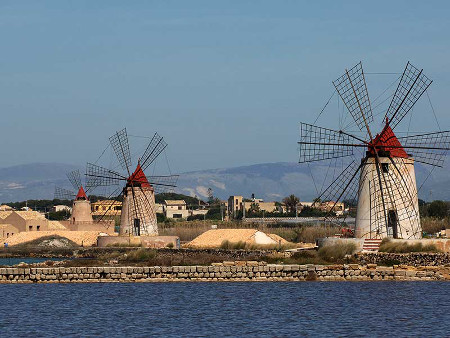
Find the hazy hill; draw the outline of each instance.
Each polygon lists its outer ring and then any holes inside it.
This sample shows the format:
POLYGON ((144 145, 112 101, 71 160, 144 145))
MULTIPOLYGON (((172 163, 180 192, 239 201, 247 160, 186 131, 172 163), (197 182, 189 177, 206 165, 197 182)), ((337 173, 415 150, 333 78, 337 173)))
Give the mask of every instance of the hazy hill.
MULTIPOLYGON (((310 200, 316 196, 316 189, 310 174, 310 168, 314 175, 317 189, 321 190, 323 178, 327 174, 328 166, 315 163, 308 166, 295 163, 281 162, 283 163, 267 163, 223 169, 214 169, 182 173, 178 182, 177 192, 206 199, 208 187, 212 189, 215 196, 224 199, 233 194, 249 196, 253 193, 258 197, 268 200, 279 200, 292 193, 297 195, 303 200, 310 200)), ((52 199, 55 185, 71 188, 65 175, 72 170, 81 169, 74 165, 55 163, 36 163, 5 168, 0 168, 0 202, 19 201, 29 199, 52 199)), ((450 179, 448 166, 444 169, 436 168, 419 193, 420 197, 426 200, 442 199, 450 201, 450 179)), ((429 172, 422 165, 416 164, 416 173, 419 186, 429 172)))

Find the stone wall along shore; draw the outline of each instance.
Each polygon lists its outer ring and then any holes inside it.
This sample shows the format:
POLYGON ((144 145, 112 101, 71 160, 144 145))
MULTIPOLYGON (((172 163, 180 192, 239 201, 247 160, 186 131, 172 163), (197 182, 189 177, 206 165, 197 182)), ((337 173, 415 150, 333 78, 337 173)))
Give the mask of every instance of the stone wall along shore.
POLYGON ((89 282, 171 282, 194 281, 326 281, 348 281, 413 280, 421 281, 450 280, 449 269, 442 267, 423 267, 415 268, 404 266, 387 267, 370 264, 364 266, 356 264, 336 265, 287 265, 267 264, 263 262, 249 261, 247 262, 231 262, 217 263, 210 266, 163 266, 141 267, 62 267, 0 268, 0 283, 66 283, 89 282))
POLYGON ((359 253, 357 257, 360 264, 378 264, 382 263, 391 262, 391 264, 402 264, 412 266, 442 266, 446 265, 450 266, 450 253, 423 253, 419 252, 415 253, 388 253, 379 252, 375 253, 359 253))

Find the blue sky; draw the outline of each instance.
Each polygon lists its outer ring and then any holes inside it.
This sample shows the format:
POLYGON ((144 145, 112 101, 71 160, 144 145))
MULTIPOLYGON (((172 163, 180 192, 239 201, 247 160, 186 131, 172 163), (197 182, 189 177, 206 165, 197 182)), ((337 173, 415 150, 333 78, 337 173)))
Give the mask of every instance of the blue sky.
MULTIPOLYGON (((297 161, 298 122, 312 122, 334 90, 331 81, 362 59, 366 72, 401 72, 409 59, 435 81, 428 92, 442 128, 448 129, 450 118, 448 113, 450 85, 450 20, 448 3, 433 1, 344 1, 140 1, 4 1, 0 3, 0 108, 2 117, 0 127, 0 167, 33 162, 58 162, 80 164, 95 160, 106 146, 108 136, 125 126, 132 135, 152 135, 156 130, 168 140, 169 146, 167 153, 173 171, 179 172, 278 161, 297 161)), ((423 103, 414 110, 416 127, 426 131, 437 129, 429 107, 423 103)), ((368 75, 369 92, 374 96, 398 75, 368 75)), ((338 113, 337 101, 333 100, 322 122, 331 128, 338 113)))

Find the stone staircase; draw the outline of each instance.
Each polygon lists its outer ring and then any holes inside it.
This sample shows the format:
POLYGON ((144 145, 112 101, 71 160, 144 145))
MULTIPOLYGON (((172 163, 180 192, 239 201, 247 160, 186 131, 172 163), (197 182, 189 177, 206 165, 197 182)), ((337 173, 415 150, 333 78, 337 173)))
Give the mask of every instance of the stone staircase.
POLYGON ((363 247, 363 251, 369 251, 378 252, 382 239, 366 239, 368 238, 364 239, 363 247))

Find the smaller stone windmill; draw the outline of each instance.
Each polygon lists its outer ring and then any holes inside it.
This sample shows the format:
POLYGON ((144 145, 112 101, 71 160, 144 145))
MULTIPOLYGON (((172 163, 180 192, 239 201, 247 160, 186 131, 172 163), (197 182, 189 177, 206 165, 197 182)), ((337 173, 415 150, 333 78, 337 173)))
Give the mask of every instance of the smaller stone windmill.
MULTIPOLYGON (((121 221, 119 235, 137 236, 144 235, 157 236, 158 232, 155 201, 155 193, 165 192, 175 187, 179 175, 153 176, 146 176, 145 171, 157 158, 167 146, 167 144, 162 137, 155 133, 142 155, 138 160, 134 171, 132 171, 132 163, 128 137, 126 129, 124 128, 113 135, 109 138, 110 144, 114 151, 123 173, 94 164, 88 163, 86 168, 87 186, 90 189, 102 186, 117 186, 110 196, 117 200, 122 199, 121 221)), ((101 221, 102 217, 97 220, 101 221)))
POLYGON ((82 184, 81 176, 79 170, 75 170, 67 174, 67 177, 77 193, 58 187, 55 188, 55 199, 66 200, 73 200, 72 214, 71 216, 70 223, 72 224, 93 223, 93 220, 91 210, 91 205, 86 193, 82 184))

